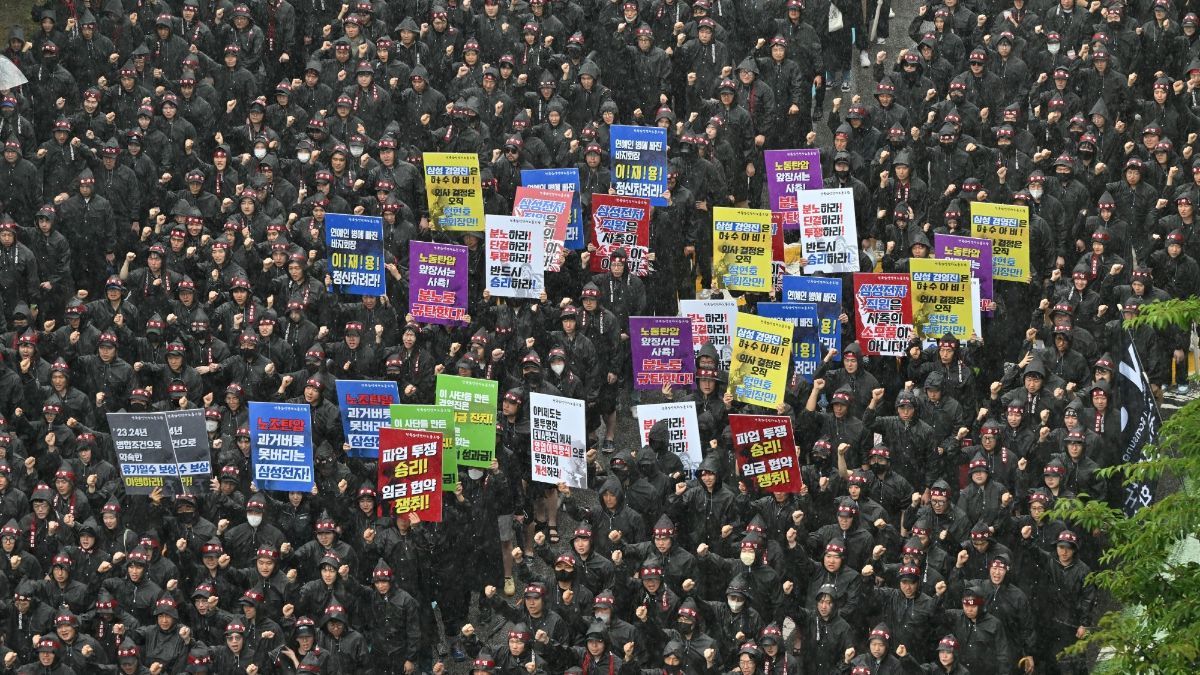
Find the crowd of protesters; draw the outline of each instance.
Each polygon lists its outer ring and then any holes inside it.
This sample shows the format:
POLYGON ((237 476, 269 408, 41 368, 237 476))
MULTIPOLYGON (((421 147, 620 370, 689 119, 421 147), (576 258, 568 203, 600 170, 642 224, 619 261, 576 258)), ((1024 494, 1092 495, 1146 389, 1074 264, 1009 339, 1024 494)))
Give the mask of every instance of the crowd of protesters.
MULTIPOLYGON (((1121 322, 1149 303, 1195 295, 1200 276, 1195 206, 1200 198, 1200 51, 1195 0, 953 0, 919 6, 903 40, 886 0, 354 0, 53 0, 32 10, 36 31, 12 27, 3 53, 29 80, 0 94, 0 660, 4 673, 441 674, 711 675, 1087 673, 1085 657, 1061 654, 1097 621, 1096 594, 1087 578, 1103 549, 1103 534, 1046 516, 1064 495, 1124 503, 1121 481, 1096 475, 1124 453, 1114 375, 1122 353, 1121 322), (678 315, 678 300, 712 294, 712 210, 718 206, 766 207, 763 149, 820 148, 825 186, 853 190, 861 271, 907 271, 909 258, 929 257, 934 233, 966 234, 974 201, 1029 206, 1032 270, 1027 283, 997 282, 992 314, 970 341, 913 342, 905 357, 865 357, 856 342, 853 305, 841 317, 845 349, 827 354, 813 382, 791 376, 786 403, 771 411, 733 401, 717 350, 700 349, 694 389, 664 389, 666 398, 696 403, 705 460, 688 476, 659 424, 644 448, 616 434, 631 407, 629 317, 678 315), (568 251, 538 300, 495 298, 484 290, 482 234, 444 232, 428 216, 422 152, 477 153, 488 214, 509 214, 523 169, 578 167, 583 207, 610 189, 609 138, 612 124, 664 126, 669 136, 669 204, 652 210, 649 274, 634 277, 621 250, 605 274, 588 272, 591 250, 568 251), (496 462, 462 472, 438 522, 382 515, 373 462, 348 457, 336 400, 337 379, 393 379, 404 403, 431 403, 438 372, 500 381, 496 462), (215 476, 202 495, 125 495, 105 413, 204 408, 215 476), (247 401, 302 402, 311 405, 316 483, 310 493, 259 491, 251 478, 247 401), (587 403, 589 495, 530 481, 529 393, 577 397, 587 403), (459 327, 416 324, 408 313, 409 241, 464 243, 470 252, 470 321, 459 327), (791 416, 805 487, 794 493, 759 493, 737 475, 727 416, 745 412, 791 416), (329 286, 324 226, 331 212, 383 217, 388 291, 381 297, 346 296, 329 286)), ((1156 392, 1187 388, 1189 333, 1143 326, 1131 332, 1156 392)), ((743 312, 774 295, 739 294, 743 312)))

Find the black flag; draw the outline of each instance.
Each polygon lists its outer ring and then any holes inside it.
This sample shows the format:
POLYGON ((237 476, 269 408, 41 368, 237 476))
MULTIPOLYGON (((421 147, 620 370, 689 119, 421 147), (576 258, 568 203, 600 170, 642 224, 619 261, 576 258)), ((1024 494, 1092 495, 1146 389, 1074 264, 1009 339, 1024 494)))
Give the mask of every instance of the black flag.
MULTIPOLYGON (((1157 443, 1162 423, 1162 418, 1130 332, 1125 328, 1122 332, 1122 347, 1117 377, 1117 384, 1121 405, 1121 424, 1124 447, 1122 459, 1123 463, 1134 463, 1145 459, 1143 451, 1144 445, 1157 443)), ((1131 483, 1125 487, 1123 509, 1127 515, 1132 515, 1142 508, 1152 504, 1155 486, 1153 481, 1131 483)))

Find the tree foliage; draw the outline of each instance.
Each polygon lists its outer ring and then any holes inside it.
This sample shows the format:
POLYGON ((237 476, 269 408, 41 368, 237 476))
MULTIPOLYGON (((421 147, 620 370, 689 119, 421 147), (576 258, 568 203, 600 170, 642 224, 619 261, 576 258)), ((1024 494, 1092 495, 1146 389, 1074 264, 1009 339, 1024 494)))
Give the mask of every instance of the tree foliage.
MULTIPOLYGON (((1127 481, 1155 480, 1179 487, 1130 517, 1100 501, 1061 500, 1052 513, 1090 531, 1100 530, 1107 539, 1107 547, 1100 559, 1102 568, 1092 573, 1091 582, 1108 593, 1115 604, 1084 639, 1067 650, 1075 653, 1098 647, 1103 653, 1093 672, 1158 675, 1192 674, 1200 671, 1200 564, 1178 557, 1184 543, 1200 534, 1200 400, 1188 403, 1164 422, 1157 446, 1144 448, 1145 461, 1103 469, 1108 478, 1122 477, 1127 481)), ((1142 308, 1142 314, 1126 324, 1188 328, 1200 315, 1200 299, 1192 298, 1158 302, 1142 308)))

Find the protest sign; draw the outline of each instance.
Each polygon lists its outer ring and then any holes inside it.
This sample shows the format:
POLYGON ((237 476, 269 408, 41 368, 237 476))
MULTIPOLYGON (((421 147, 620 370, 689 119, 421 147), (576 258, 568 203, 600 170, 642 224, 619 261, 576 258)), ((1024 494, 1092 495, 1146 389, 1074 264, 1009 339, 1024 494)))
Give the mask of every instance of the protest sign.
POLYGON ((329 275, 336 291, 349 294, 380 296, 386 293, 383 253, 383 229, 382 218, 377 217, 329 213, 325 217, 325 242, 328 252, 329 275))
POLYGON ((650 201, 643 198, 597 194, 592 196, 592 224, 594 241, 596 248, 590 259, 591 272, 606 272, 609 268, 609 255, 615 248, 624 248, 628 256, 629 273, 644 277, 649 271, 648 249, 649 239, 650 201))
POLYGON ((794 326, 792 351, 796 372, 811 383, 823 358, 823 351, 819 334, 819 318, 818 307, 813 303, 777 302, 767 302, 757 304, 757 311, 759 316, 787 321, 794 326))
POLYGON ((692 388, 695 370, 691 328, 691 320, 683 317, 630 317, 630 342, 635 390, 660 390, 665 383, 677 387, 692 388))
POLYGON ((425 152, 422 159, 425 175, 425 183, 430 221, 435 229, 458 231, 481 231, 484 227, 484 207, 478 155, 471 153, 437 153, 425 152))
POLYGON ((859 248, 852 190, 845 188, 802 191, 796 194, 798 205, 801 235, 801 249, 800 256, 805 262, 805 272, 811 274, 817 272, 831 274, 855 272, 859 269, 859 248))
POLYGON ((344 434, 350 448, 348 454, 352 457, 374 459, 378 457, 378 429, 390 423, 390 407, 400 400, 397 382, 392 381, 336 380, 336 392, 344 434))
POLYGON ((783 229, 794 230, 799 228, 799 205, 796 193, 807 190, 820 190, 823 186, 823 178, 820 161, 820 149, 804 149, 767 150, 764 154, 768 195, 771 212, 783 229))
POLYGON ((667 189, 667 130, 661 127, 610 125, 611 186, 616 195, 649 198, 653 206, 668 206, 667 199, 663 196, 667 189))
POLYGON ((536 299, 545 288, 545 249, 542 241, 543 222, 536 218, 521 218, 488 214, 487 218, 486 241, 485 288, 492 296, 536 299))
POLYGON ((455 411, 453 407, 442 405, 393 404, 390 408, 390 427, 422 431, 430 431, 442 434, 442 490, 453 491, 458 482, 458 454, 455 445, 456 434, 454 429, 455 411))
POLYGON ((1028 206, 984 203, 976 201, 970 203, 971 233, 974 237, 986 238, 992 240, 992 279, 1029 284, 1032 274, 1030 259, 1030 219, 1028 206))
POLYGON ((773 408, 783 402, 794 331, 792 325, 783 320, 766 318, 738 312, 735 323, 732 365, 729 378, 729 385, 737 401, 773 408))
POLYGON ((966 261, 924 259, 912 258, 909 263, 912 282, 912 316, 915 333, 926 343, 937 340, 947 333, 951 333, 964 342, 970 339, 975 329, 973 322, 970 263, 966 261))
POLYGON ((908 273, 855 273, 854 278, 855 308, 857 319, 857 339, 863 355, 904 356, 909 341, 913 336, 913 310, 911 300, 911 279, 908 273))
POLYGON ((771 215, 767 210, 715 207, 713 222, 713 277, 720 287, 732 290, 767 293, 771 290, 772 268, 771 215))
POLYGON ((378 431, 377 489, 386 515, 399 515, 414 513, 424 522, 442 522, 442 491, 441 486, 443 439, 441 433, 382 427, 378 431))
POLYGON ((209 481, 213 476, 211 465, 212 453, 206 429, 203 409, 171 410, 162 413, 166 421, 178 470, 179 481, 183 491, 192 494, 207 494, 209 490, 209 481))
POLYGON ((993 298, 992 267, 993 263, 992 240, 984 238, 966 237, 934 233, 934 257, 949 260, 967 260, 971 265, 972 277, 980 282, 980 298, 986 305, 991 306, 993 298))
POLYGON ((538 219, 543 223, 543 238, 545 249, 544 256, 548 271, 560 271, 560 256, 564 251, 564 242, 571 213, 571 194, 529 187, 517 187, 512 216, 538 219))
POLYGON ((566 247, 573 250, 586 248, 583 212, 581 202, 579 171, 577 167, 556 169, 528 169, 521 172, 522 184, 527 187, 532 187, 572 194, 571 214, 566 233, 565 242, 566 247))
POLYGON ((691 401, 679 403, 649 404, 638 405, 636 409, 641 446, 649 446, 649 430, 660 420, 665 421, 668 435, 667 439, 668 449, 679 457, 688 476, 693 476, 703 458, 696 407, 691 401))
POLYGON ((496 416, 498 408, 498 381, 439 374, 436 383, 435 403, 439 406, 451 406, 455 411, 454 427, 455 437, 454 445, 458 452, 458 461, 460 465, 477 468, 487 468, 495 457, 496 416))
POLYGON ((703 345, 711 344, 719 355, 720 369, 728 372, 732 356, 732 340, 734 320, 737 313, 737 304, 735 300, 711 299, 707 300, 679 300, 680 316, 688 318, 691 323, 693 349, 697 354, 703 345))
POLYGON ((309 492, 314 484, 313 448, 311 429, 311 407, 307 404, 272 403, 251 401, 248 405, 249 428, 251 439, 253 478, 260 490, 309 492))
POLYGON ((468 306, 468 248, 464 246, 413 240, 409 242, 409 311, 417 322, 445 325, 462 325, 468 306))
POLYGON ((171 441, 166 417, 159 413, 107 413, 107 419, 126 493, 132 495, 147 495, 160 487, 165 495, 179 494, 178 463, 171 441))
POLYGON ((809 302, 817 305, 822 354, 830 349, 836 350, 834 361, 840 360, 842 341, 841 337, 842 291, 842 281, 838 278, 788 275, 782 279, 783 298, 784 302, 809 302))
POLYGON ((729 420, 739 475, 751 480, 762 492, 799 492, 803 486, 790 418, 782 416, 750 415, 729 415, 729 420))
POLYGON ((573 488, 587 488, 587 438, 585 420, 585 404, 582 400, 531 392, 529 398, 532 461, 531 476, 533 481, 555 485, 561 482, 573 488))

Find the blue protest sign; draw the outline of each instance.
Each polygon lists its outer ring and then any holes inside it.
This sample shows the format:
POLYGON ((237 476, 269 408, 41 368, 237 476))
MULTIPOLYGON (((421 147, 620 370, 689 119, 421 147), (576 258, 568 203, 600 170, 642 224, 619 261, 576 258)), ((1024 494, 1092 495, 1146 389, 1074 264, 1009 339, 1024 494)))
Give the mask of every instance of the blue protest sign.
POLYGON ((390 406, 400 402, 398 384, 392 381, 336 380, 336 390, 344 433, 350 447, 349 456, 374 460, 378 459, 379 428, 390 425, 390 406))
POLYGON ((757 304, 757 312, 759 316, 786 320, 795 327, 792 353, 796 371, 807 381, 811 382, 822 359, 822 350, 819 335, 818 307, 813 303, 777 302, 767 302, 757 304))
POLYGON ((383 252, 383 226, 381 217, 375 217, 328 213, 325 218, 326 245, 328 250, 329 272, 335 291, 348 294, 380 296, 386 292, 383 252))
POLYGON ((268 403, 250 401, 248 411, 252 453, 253 479, 261 490, 310 492, 314 484, 314 473, 311 425, 311 407, 305 404, 268 403))
POLYGON ((522 186, 567 192, 573 192, 571 215, 566 234, 565 247, 574 250, 582 250, 585 246, 585 241, 580 193, 579 168, 565 168, 561 169, 541 169, 525 170, 521 172, 522 186))
POLYGON ((784 302, 804 302, 817 304, 819 328, 822 352, 832 348, 838 351, 833 360, 841 360, 841 325, 839 318, 842 313, 842 281, 835 277, 820 277, 789 275, 783 277, 782 288, 784 302))
POLYGON ((616 195, 649 198, 652 206, 667 206, 667 200, 663 195, 667 190, 667 130, 662 128, 653 127, 612 125, 610 129, 610 148, 612 187, 616 195))

